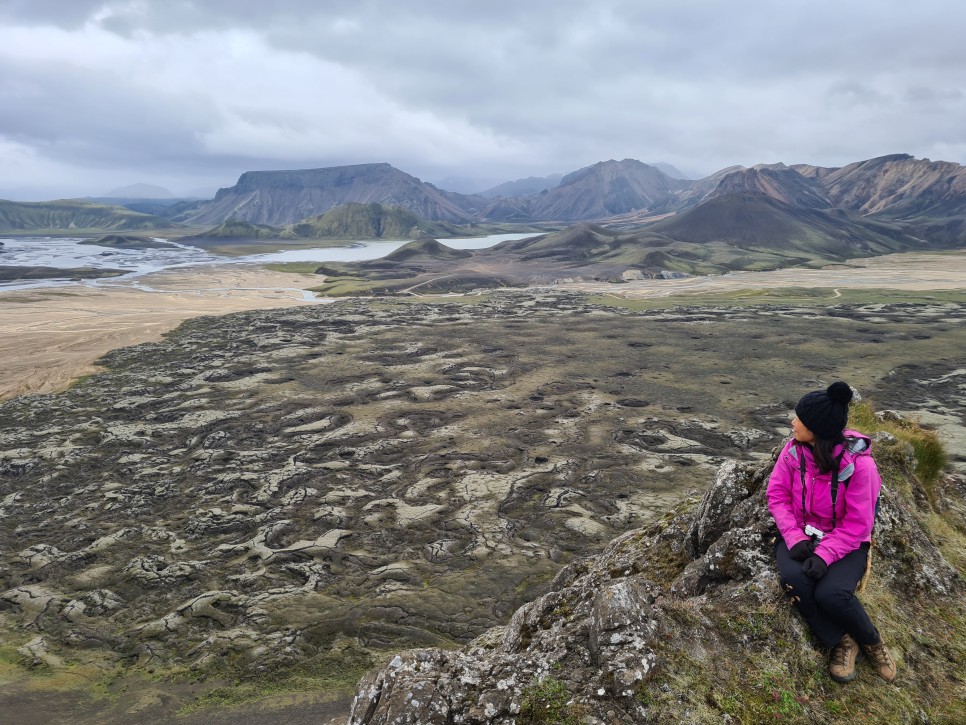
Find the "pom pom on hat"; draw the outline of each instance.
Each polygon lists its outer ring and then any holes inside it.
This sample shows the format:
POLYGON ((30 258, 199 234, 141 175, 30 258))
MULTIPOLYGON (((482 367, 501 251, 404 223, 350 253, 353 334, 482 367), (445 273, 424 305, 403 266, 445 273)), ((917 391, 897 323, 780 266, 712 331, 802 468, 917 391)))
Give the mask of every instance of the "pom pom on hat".
POLYGON ((850 386, 843 382, 836 382, 827 387, 826 392, 831 400, 836 403, 848 405, 853 398, 853 392, 850 386))
POLYGON ((852 389, 846 382, 834 382, 824 391, 813 391, 803 396, 796 405, 795 412, 800 421, 818 438, 833 441, 840 440, 848 419, 848 405, 853 397, 852 389))

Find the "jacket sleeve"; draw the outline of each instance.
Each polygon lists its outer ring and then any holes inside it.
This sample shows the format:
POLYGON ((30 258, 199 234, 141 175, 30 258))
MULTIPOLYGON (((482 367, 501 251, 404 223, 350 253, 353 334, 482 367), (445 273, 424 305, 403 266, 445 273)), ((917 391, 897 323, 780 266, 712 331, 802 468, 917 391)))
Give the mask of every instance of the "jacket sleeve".
POLYGON ((834 530, 827 534, 815 550, 815 554, 820 556, 829 566, 860 547, 863 542, 869 541, 874 523, 875 507, 881 485, 881 480, 874 461, 869 455, 858 457, 855 461, 855 470, 847 486, 840 486, 837 507, 839 520, 834 530))
POLYGON ((789 550, 797 543, 808 539, 796 519, 793 506, 794 473, 786 462, 786 457, 788 453, 788 444, 780 454, 770 476, 767 488, 767 495, 768 507, 789 550))

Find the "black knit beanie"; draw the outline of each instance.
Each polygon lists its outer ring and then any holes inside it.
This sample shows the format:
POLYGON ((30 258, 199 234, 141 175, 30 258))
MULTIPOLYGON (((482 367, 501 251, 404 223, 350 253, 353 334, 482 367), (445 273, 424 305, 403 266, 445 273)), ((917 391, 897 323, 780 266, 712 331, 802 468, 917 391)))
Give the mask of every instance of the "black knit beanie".
POLYGON ((839 441, 846 426, 848 415, 848 406, 853 396, 850 386, 843 382, 834 382, 824 391, 813 391, 803 396, 796 405, 795 412, 800 421, 818 438, 833 441, 839 441))

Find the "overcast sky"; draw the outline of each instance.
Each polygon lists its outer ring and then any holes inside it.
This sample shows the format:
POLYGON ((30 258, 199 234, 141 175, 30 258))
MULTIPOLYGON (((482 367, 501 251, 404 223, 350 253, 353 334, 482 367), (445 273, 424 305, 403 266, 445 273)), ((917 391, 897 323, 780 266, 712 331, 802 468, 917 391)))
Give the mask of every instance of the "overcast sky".
POLYGON ((244 170, 302 168, 386 161, 407 172, 454 190, 478 190, 506 180, 573 170, 609 158, 671 163, 692 177, 705 175, 729 165, 780 161, 835 166, 893 152, 966 163, 966 4, 958 0, 835 0, 666 0, 346 0, 0 0, 0 197, 24 200, 102 194, 115 187, 139 182, 160 185, 177 194, 232 185, 244 170))

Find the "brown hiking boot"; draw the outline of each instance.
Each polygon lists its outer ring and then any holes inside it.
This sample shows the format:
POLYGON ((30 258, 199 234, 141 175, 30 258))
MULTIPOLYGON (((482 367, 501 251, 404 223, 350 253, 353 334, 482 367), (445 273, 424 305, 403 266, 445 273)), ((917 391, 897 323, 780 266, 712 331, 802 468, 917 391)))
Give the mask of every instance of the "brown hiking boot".
POLYGON ((870 661, 870 663, 880 677, 886 681, 891 682, 896 678, 897 670, 895 662, 882 641, 877 644, 871 645, 865 645, 863 648, 870 661))
POLYGON ((839 643, 832 649, 829 665, 829 674, 834 681, 841 683, 849 682, 856 677, 856 662, 860 654, 860 648, 858 644, 849 634, 845 634, 839 643))

